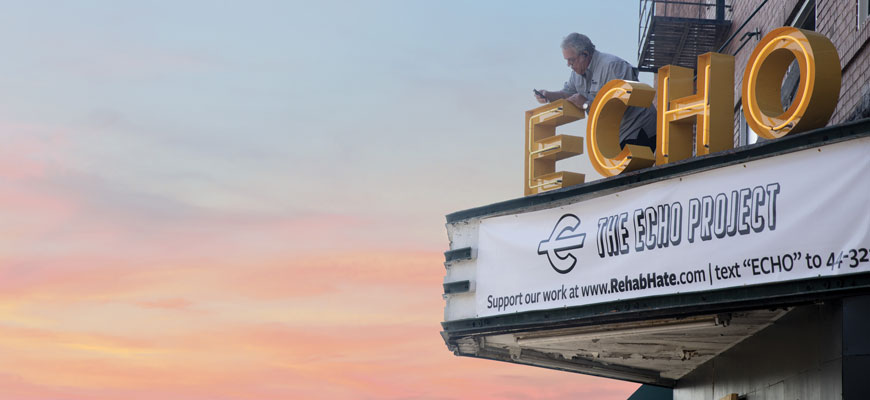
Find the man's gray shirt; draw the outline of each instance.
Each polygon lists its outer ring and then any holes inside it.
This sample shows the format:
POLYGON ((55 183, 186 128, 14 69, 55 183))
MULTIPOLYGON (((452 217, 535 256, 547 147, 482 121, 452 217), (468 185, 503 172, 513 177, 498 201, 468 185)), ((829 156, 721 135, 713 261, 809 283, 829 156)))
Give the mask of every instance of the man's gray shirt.
MULTIPOLYGON (((595 50, 584 75, 578 74, 572 70, 568 82, 564 84, 563 92, 569 96, 578 93, 586 98, 590 105, 600 89, 610 80, 619 79, 630 81, 637 81, 637 70, 624 60, 616 56, 595 50)), ((620 143, 629 140, 637 140, 641 128, 645 131, 647 137, 653 139, 651 143, 655 143, 656 127, 656 111, 653 105, 648 108, 638 107, 627 107, 620 126, 620 143)))

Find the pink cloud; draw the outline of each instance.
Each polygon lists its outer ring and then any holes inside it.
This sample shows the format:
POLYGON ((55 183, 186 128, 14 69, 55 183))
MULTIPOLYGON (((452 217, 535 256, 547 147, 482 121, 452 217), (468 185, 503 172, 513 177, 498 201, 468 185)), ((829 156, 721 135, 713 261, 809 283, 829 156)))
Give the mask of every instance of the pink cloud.
POLYGON ((23 399, 156 399, 414 398, 429 399, 472 398, 626 398, 636 385, 513 365, 452 356, 439 335, 442 314, 441 283, 444 274, 442 249, 412 250, 388 247, 390 240, 372 233, 379 221, 341 214, 301 215, 294 216, 228 212, 198 208, 170 198, 143 195, 82 172, 63 169, 62 133, 52 137, 50 128, 1 126, 0 129, 35 129, 44 139, 14 143, 0 151, 0 173, 8 182, 0 185, 0 206, 4 223, 0 253, 0 397, 23 399))
POLYGON ((146 307, 161 309, 174 310, 184 310, 189 308, 193 303, 185 299, 179 298, 170 298, 166 299, 161 299, 146 301, 142 301, 136 303, 146 307))
POLYGON ((8 382, 21 398, 51 398, 52 393, 77 393, 87 399, 134 398, 246 398, 275 399, 291 397, 308 398, 556 398, 581 394, 591 399, 625 398, 635 386, 564 373, 452 356, 439 336, 441 314, 440 279, 443 273, 439 253, 403 253, 351 252, 320 259, 316 254, 248 266, 252 270, 263 268, 259 274, 238 274, 238 264, 196 265, 173 269, 114 269, 108 265, 77 277, 66 275, 44 280, 15 293, 17 308, 37 307, 44 317, 69 313, 78 315, 79 325, 50 325, 42 329, 15 325, 0 327, 0 352, 6 360, 0 368, 0 376, 17 376, 8 382), (263 321, 235 313, 270 311, 274 315, 295 313, 285 304, 303 304, 310 309, 306 320, 263 321), (297 288, 346 277, 326 295, 311 293, 301 295, 297 288), (292 273, 275 277, 281 266, 301 266, 300 280, 294 282, 292 273), (333 316, 370 312, 373 308, 381 317, 357 319, 333 316), (222 305, 225 300, 241 294, 245 300, 232 308, 222 305), (126 297, 131 305, 118 315, 126 297), (28 293, 31 289, 43 294, 36 296, 28 293), (54 293, 56 298, 46 298, 45 293, 54 293), (130 325, 129 330, 115 325, 130 325))

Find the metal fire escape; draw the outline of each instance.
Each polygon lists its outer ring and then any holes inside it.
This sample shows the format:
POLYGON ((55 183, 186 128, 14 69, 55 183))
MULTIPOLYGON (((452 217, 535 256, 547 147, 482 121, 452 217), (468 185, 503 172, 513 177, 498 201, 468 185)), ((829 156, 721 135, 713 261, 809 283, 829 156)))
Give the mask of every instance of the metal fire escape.
POLYGON ((639 71, 655 72, 663 65, 677 65, 689 68, 695 68, 698 55, 718 49, 731 27, 731 21, 726 19, 726 9, 730 10, 731 6, 725 6, 725 0, 694 1, 684 0, 640 0, 639 13, 638 46, 638 67, 639 71))

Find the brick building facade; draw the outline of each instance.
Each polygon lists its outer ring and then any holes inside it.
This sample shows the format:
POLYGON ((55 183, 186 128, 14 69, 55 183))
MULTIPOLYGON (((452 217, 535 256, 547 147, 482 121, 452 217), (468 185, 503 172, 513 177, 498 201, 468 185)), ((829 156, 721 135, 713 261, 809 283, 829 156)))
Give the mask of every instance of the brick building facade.
MULTIPOLYGON (((870 117, 870 49, 867 45, 870 40, 870 18, 867 0, 767 0, 733 0, 726 6, 726 18, 732 22, 726 37, 735 37, 721 52, 735 56, 735 145, 747 144, 747 128, 743 120, 741 91, 744 69, 755 45, 768 32, 781 26, 796 26, 817 31, 830 39, 839 53, 842 75, 839 103, 828 125, 834 125, 856 119, 870 117), (809 21, 809 27, 800 25, 809 21)), ((715 18, 715 6, 710 2, 699 4, 685 4, 663 3, 656 4, 656 15, 709 20, 715 18)))

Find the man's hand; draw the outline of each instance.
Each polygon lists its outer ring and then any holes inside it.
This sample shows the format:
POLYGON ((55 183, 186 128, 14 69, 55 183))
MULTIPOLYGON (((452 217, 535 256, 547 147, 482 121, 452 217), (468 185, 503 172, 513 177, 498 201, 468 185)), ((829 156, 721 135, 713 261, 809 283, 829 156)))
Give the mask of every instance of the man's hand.
POLYGON ((539 90, 541 91, 536 91, 542 94, 540 95, 537 93, 535 93, 535 97, 538 102, 544 104, 549 102, 548 98, 547 97, 548 92, 545 90, 539 90))
POLYGON ((571 96, 566 99, 582 110, 583 104, 586 103, 587 99, 583 96, 579 94, 575 94, 571 96))

